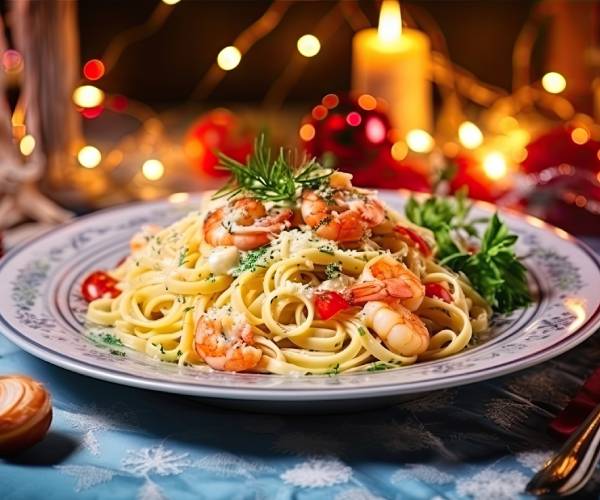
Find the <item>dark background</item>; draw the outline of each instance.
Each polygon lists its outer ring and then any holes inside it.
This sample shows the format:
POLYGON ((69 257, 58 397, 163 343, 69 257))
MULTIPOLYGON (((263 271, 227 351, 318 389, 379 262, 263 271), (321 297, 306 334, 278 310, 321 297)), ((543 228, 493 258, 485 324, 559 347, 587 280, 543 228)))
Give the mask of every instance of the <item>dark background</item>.
MULTIPOLYGON (((113 70, 102 79, 102 89, 150 102, 180 102, 186 100, 223 47, 231 44, 238 34, 260 16, 271 3, 267 1, 216 1, 182 0, 160 30, 153 35, 128 47, 113 70)), ((441 1, 401 2, 402 8, 410 14, 422 10, 435 20, 445 35, 451 59, 485 81, 510 90, 512 69, 511 61, 514 42, 535 2, 530 0, 510 1, 441 1)), ((296 50, 296 40, 300 35, 312 32, 321 18, 336 3, 327 1, 300 1, 291 6, 278 27, 254 46, 243 58, 239 66, 227 74, 210 96, 211 101, 259 102, 263 99, 272 81, 279 76, 296 50)), ((79 11, 81 54, 82 61, 100 57, 112 38, 122 31, 145 22, 159 0, 79 0, 79 11)), ((321 52, 309 61, 303 74, 288 96, 288 102, 316 101, 327 92, 350 89, 351 42, 354 31, 346 22, 322 44, 321 52)), ((371 0, 358 2, 373 25, 377 24, 379 1, 371 0)))

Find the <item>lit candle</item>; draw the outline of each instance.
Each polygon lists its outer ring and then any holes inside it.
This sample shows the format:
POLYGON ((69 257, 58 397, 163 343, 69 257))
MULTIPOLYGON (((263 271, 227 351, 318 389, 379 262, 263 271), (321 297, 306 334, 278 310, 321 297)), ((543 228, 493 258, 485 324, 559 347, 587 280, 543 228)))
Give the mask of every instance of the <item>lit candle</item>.
POLYGON ((355 91, 383 98, 389 103, 389 115, 393 126, 403 138, 410 130, 419 129, 431 131, 432 119, 432 102, 430 78, 430 39, 422 32, 410 29, 402 29, 400 6, 396 0, 384 0, 381 7, 378 29, 368 29, 357 32, 353 40, 353 87, 355 91))

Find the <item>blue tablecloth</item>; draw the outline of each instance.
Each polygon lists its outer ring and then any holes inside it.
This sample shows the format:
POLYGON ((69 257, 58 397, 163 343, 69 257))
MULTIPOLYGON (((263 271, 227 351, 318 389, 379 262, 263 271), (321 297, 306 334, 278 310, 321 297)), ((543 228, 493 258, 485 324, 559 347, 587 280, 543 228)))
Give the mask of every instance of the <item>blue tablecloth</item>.
MULTIPOLYGON (((47 439, 14 459, 0 461, 0 499, 90 499, 95 498, 156 500, 161 499, 331 499, 340 500, 472 498, 486 500, 518 498, 529 478, 560 443, 547 433, 548 421, 562 408, 598 363, 600 338, 594 337, 561 357, 518 374, 460 388, 441 391, 395 407, 347 415, 315 416, 286 416, 253 414, 210 407, 188 398, 125 387, 80 376, 41 361, 23 352, 0 335, 0 373, 23 373, 42 381, 53 394, 54 418, 47 439)), ((591 482, 584 495, 596 499, 600 490, 599 482, 591 482)))

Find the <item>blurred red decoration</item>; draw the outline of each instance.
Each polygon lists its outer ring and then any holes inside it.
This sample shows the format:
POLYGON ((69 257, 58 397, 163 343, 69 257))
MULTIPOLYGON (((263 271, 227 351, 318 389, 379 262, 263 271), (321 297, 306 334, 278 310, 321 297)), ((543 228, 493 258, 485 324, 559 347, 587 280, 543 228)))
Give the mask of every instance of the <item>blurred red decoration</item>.
POLYGON ((344 94, 328 94, 322 100, 302 122, 313 126, 315 132, 307 137, 301 135, 304 147, 309 154, 321 158, 324 154, 333 155, 335 162, 335 167, 353 173, 367 168, 369 164, 378 158, 382 151, 391 147, 387 137, 391 129, 389 118, 372 96, 364 95, 357 97, 344 94))
POLYGON ((93 59, 86 62, 83 68, 83 73, 85 77, 89 80, 94 81, 100 79, 104 75, 105 71, 104 64, 99 59, 93 59))
POLYGON ((115 95, 110 98, 109 103, 109 107, 113 110, 118 112, 122 112, 126 109, 128 105, 128 101, 126 97, 121 95, 115 95))
POLYGON ((191 163, 201 171, 213 176, 228 176, 228 172, 217 168, 218 162, 218 151, 244 164, 253 150, 253 133, 242 126, 240 119, 228 110, 222 109, 216 109, 204 115, 195 123, 189 129, 184 140, 184 151, 191 163))
POLYGON ((535 187, 527 197, 521 201, 522 206, 527 210, 553 224, 577 234, 600 234, 600 142, 591 139, 579 144, 573 141, 572 133, 574 129, 570 127, 560 127, 541 136, 527 146, 528 154, 522 165, 523 170, 531 175, 535 187))
POLYGON ((486 174, 480 162, 470 154, 465 152, 461 152, 456 156, 447 160, 455 170, 454 174, 451 178, 450 183, 451 192, 453 193, 462 188, 467 186, 469 198, 493 202, 506 193, 506 189, 501 187, 500 184, 489 178, 486 174))
POLYGON ((99 117, 102 113, 104 109, 105 108, 101 105, 90 108, 81 108, 81 113, 85 118, 92 119, 99 117))
POLYGON ((392 143, 390 139, 392 133, 389 119, 381 105, 373 96, 366 94, 356 96, 344 94, 327 94, 303 121, 300 131, 302 144, 309 155, 322 159, 332 160, 333 167, 354 174, 353 183, 360 186, 386 188, 403 188, 419 191, 430 191, 431 187, 429 180, 416 165, 396 161, 391 154, 392 143))
POLYGON ((590 139, 582 144, 576 144, 571 137, 573 131, 573 127, 559 127, 537 138, 527 146, 527 157, 522 163, 522 167, 525 172, 532 173, 539 172, 547 168, 567 164, 580 168, 590 170, 595 173, 600 172, 600 142, 590 139))

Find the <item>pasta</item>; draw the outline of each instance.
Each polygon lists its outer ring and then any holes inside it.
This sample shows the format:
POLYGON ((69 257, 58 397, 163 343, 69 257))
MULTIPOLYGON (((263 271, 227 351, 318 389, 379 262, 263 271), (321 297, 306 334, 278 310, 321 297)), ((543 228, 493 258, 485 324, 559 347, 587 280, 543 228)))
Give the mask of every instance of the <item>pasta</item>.
POLYGON ((108 275, 116 281, 117 294, 101 296, 89 304, 88 319, 95 324, 108 326, 125 346, 160 360, 207 369, 301 375, 383 370, 453 355, 465 349, 474 336, 488 328, 492 308, 473 288, 465 277, 442 266, 437 262, 435 238, 431 231, 412 223, 380 201, 374 192, 352 187, 348 176, 335 172, 319 186, 300 186, 292 200, 277 204, 241 191, 222 204, 195 211, 166 228, 146 227, 131 240, 131 255, 108 275))

